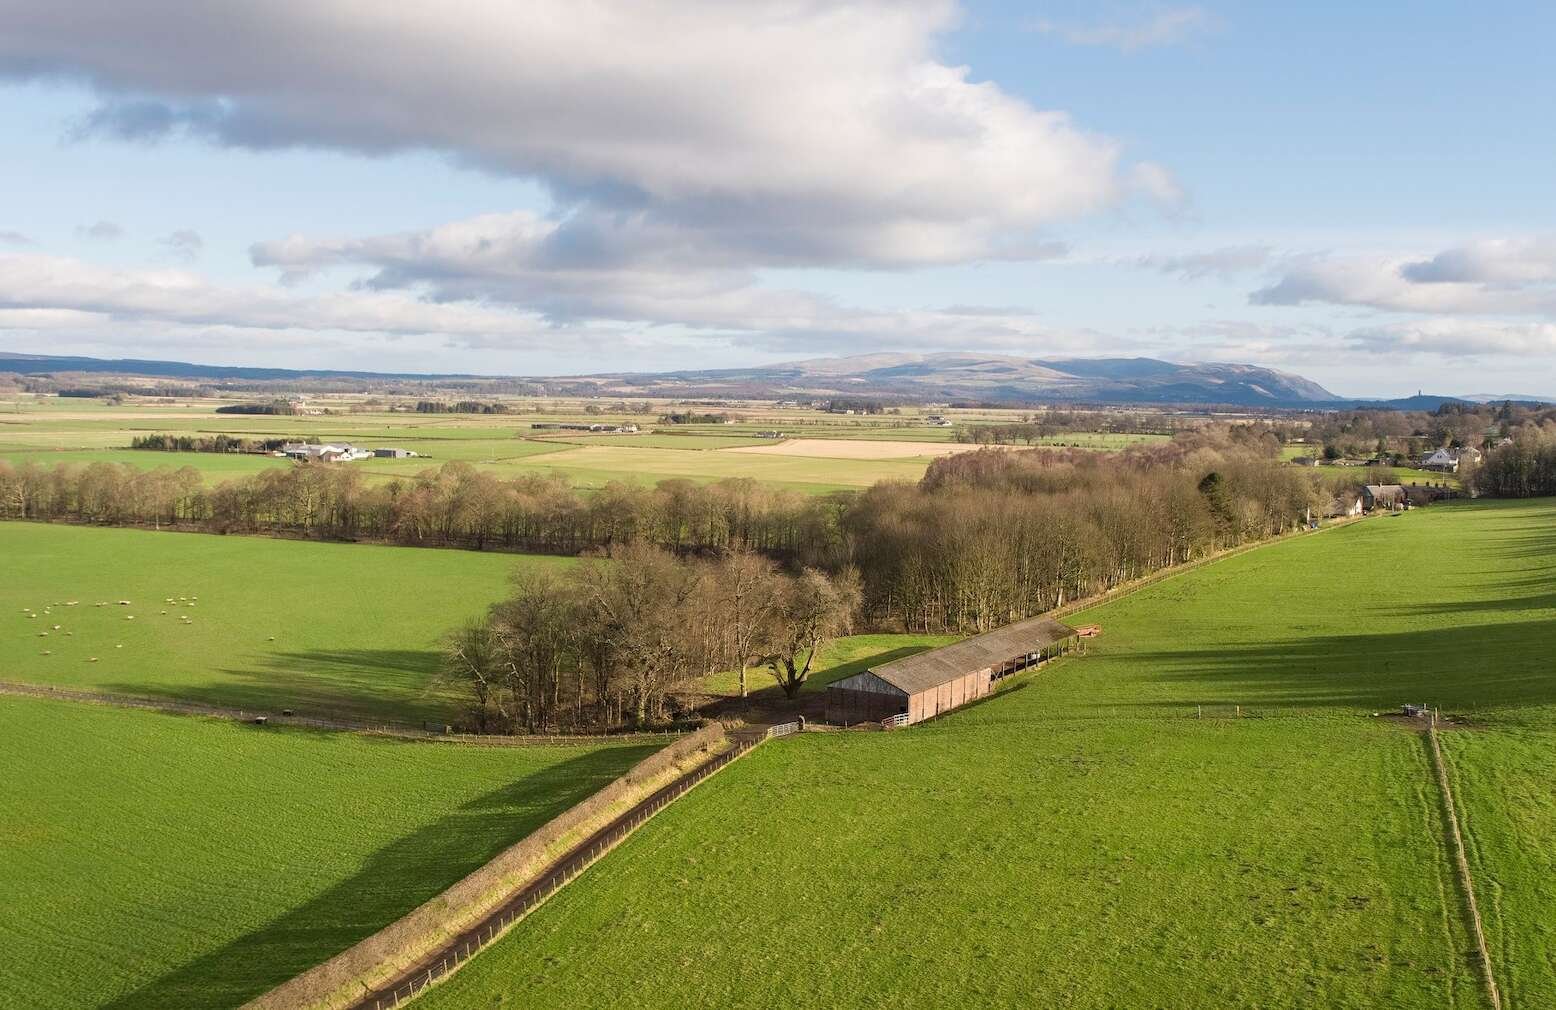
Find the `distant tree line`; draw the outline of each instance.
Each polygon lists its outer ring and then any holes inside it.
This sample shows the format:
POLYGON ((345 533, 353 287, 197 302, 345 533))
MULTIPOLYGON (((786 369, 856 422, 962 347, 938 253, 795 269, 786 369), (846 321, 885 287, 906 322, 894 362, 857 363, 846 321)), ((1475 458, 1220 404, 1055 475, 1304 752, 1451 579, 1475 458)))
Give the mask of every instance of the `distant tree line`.
POLYGON ((616 548, 607 558, 591 558, 565 575, 527 571, 516 578, 512 595, 449 636, 444 653, 443 676, 464 689, 472 722, 481 731, 529 732, 653 725, 675 718, 676 695, 713 671, 738 670, 740 694, 746 694, 748 667, 764 664, 792 698, 801 688, 822 645, 848 629, 858 604, 857 578, 846 569, 833 578, 812 568, 785 574, 770 559, 740 548, 709 559, 681 556, 638 540, 616 548))
POLYGON ((682 425, 689 424, 718 424, 725 423, 729 418, 728 413, 719 413, 684 411, 662 414, 659 419, 661 423, 682 425))
POLYGON ((278 439, 252 439, 221 434, 206 436, 161 433, 133 436, 130 445, 131 449, 176 452, 241 453, 267 452, 279 448, 285 441, 278 439))
POLYGON ((472 400, 462 400, 451 402, 431 400, 422 400, 417 402, 415 409, 416 413, 433 414, 453 413, 460 414, 510 414, 510 406, 500 401, 487 402, 472 400))
POLYGON ((265 403, 246 403, 222 405, 216 408, 215 412, 221 414, 262 415, 275 415, 292 416, 300 413, 298 407, 293 403, 283 400, 275 400, 265 403))

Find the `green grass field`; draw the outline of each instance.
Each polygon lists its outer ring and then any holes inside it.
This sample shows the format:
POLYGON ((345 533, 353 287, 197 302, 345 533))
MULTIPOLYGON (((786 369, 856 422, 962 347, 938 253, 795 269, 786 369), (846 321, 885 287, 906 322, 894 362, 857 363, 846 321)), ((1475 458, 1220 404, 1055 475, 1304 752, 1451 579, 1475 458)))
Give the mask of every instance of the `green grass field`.
POLYGON ((505 1006, 841 1006, 1482 1007, 1436 790, 1422 737, 1372 712, 1419 700, 1471 718, 1475 728, 1446 733, 1509 1006, 1552 1006, 1556 984, 1550 944, 1556 906, 1551 870, 1556 679, 1548 661, 1556 642, 1556 504, 1543 502, 1444 505, 1292 539, 1186 573, 1070 619, 1104 626, 1087 656, 1068 658, 993 698, 930 724, 894 734, 808 734, 767 745, 669 809, 495 946, 423 998, 430 1008, 505 1006))
POLYGON ((0 554, 7 572, 0 582, 0 679, 261 708, 407 721, 448 718, 457 707, 450 691, 433 685, 441 636, 505 595, 511 573, 523 567, 571 565, 571 559, 21 523, 0 523, 0 554))
POLYGON ((0 707, 0 938, 0 1006, 22 1008, 113 1007, 119 1010, 234 1007, 334 954, 415 907, 652 752, 646 746, 483 748, 397 742, 349 734, 284 730, 63 702, 4 697, 0 707))

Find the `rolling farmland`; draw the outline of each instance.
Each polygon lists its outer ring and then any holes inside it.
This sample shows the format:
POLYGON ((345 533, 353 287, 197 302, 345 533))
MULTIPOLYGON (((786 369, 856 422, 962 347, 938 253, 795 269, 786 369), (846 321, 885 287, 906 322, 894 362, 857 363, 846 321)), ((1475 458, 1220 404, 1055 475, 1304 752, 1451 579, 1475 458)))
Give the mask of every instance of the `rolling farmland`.
POLYGON ((657 819, 506 938, 423 999, 434 1009, 551 1001, 576 1006, 676 1004, 829 1006, 861 1003, 1108 1006, 1114 1005, 1483 1007, 1427 754, 1418 735, 1372 713, 1407 700, 1430 702, 1471 721, 1444 734, 1507 1004, 1547 1006, 1556 992, 1546 923, 1556 920, 1549 864, 1551 750, 1556 688, 1547 659, 1556 640, 1556 547, 1548 533, 1556 505, 1543 502, 1443 506, 1275 544, 1187 573, 1071 619, 1105 627, 1086 658, 1068 659, 996 698, 919 728, 892 734, 809 734, 765 747, 657 819))
MULTIPOLYGON (((40 398, 0 404, 0 462, 42 464, 113 462, 143 467, 194 467, 208 484, 294 464, 288 460, 252 454, 131 450, 131 439, 150 434, 345 441, 369 447, 397 447, 418 453, 418 458, 366 460, 347 464, 373 483, 408 477, 450 461, 464 461, 504 478, 537 472, 562 477, 583 490, 595 490, 612 481, 648 484, 679 478, 703 483, 743 477, 812 494, 863 488, 880 479, 918 480, 933 457, 975 447, 952 441, 953 429, 930 427, 920 416, 841 416, 808 409, 774 411, 752 404, 733 424, 655 425, 655 413, 585 413, 581 403, 569 406, 512 401, 523 413, 485 415, 429 414, 360 410, 348 399, 334 403, 340 414, 276 415, 214 414, 221 401, 124 405, 40 398), (631 435, 531 429, 533 422, 640 424, 644 431, 631 435), (760 431, 783 430, 784 440, 757 437, 760 431)), ((1046 436, 1037 443, 1109 450, 1166 439, 1162 435, 1082 432, 1046 436)), ((1015 419, 1015 411, 967 411, 958 417, 970 423, 1015 419)))
POLYGON ((6 559, 7 575, 0 583, 0 679, 226 705, 400 721, 450 718, 456 703, 448 691, 433 684, 439 640, 448 630, 505 595, 510 574, 521 567, 570 565, 571 559, 37 524, 0 522, 0 555, 6 559))
POLYGON ((7 774, 0 775, 0 949, 0 1007, 233 1007, 345 948, 419 904, 653 751, 642 745, 488 748, 398 742, 349 734, 287 730, 46 700, 2 697, 0 718, 7 774))

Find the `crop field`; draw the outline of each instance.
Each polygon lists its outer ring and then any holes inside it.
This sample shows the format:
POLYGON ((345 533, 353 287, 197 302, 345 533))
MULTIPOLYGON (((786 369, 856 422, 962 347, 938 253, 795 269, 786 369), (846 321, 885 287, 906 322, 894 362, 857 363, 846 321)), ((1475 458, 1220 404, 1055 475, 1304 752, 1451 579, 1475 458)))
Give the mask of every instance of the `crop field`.
POLYGON ((644 745, 490 748, 397 742, 351 734, 285 730, 39 699, 0 697, 0 939, 0 1006, 22 1008, 111 1007, 117 1008, 234 1007, 334 954, 415 907, 652 752, 644 745))
POLYGON ((404 721, 448 718, 456 705, 449 690, 434 684, 441 635, 505 595, 511 573, 522 567, 567 566, 571 559, 38 524, 0 522, 0 553, 5 569, 0 594, 0 679, 238 706, 404 721))
POLYGON ((1551 862, 1556 684, 1548 659, 1556 645, 1556 502, 1450 504, 1306 535, 1190 571, 1069 619, 1103 625, 1087 656, 1067 658, 984 702, 904 733, 807 734, 763 747, 682 800, 423 1000, 433 1009, 504 1005, 936 1006, 1479 1007, 1487 1004, 1466 951, 1470 946, 1429 759, 1420 735, 1373 713, 1420 701, 1471 720, 1446 734, 1497 971, 1510 1007, 1551 1006, 1556 979, 1550 948, 1556 905, 1551 862))

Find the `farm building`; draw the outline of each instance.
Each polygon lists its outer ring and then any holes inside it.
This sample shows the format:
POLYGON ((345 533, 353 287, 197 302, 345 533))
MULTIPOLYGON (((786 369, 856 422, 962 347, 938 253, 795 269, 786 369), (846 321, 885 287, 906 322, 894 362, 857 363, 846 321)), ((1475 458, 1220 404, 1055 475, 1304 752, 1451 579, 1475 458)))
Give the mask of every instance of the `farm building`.
POLYGON ((412 458, 418 455, 415 451, 391 447, 385 447, 383 448, 377 448, 373 450, 374 457, 381 458, 412 458))
POLYGON ((1377 509, 1389 510, 1407 507, 1409 503, 1407 493, 1403 486, 1396 484, 1389 485, 1365 485, 1362 494, 1363 503, 1366 511, 1370 512, 1377 509))
POLYGON ((986 695, 996 681, 1065 651, 1078 632, 1048 617, 1035 617, 968 639, 878 666, 830 684, 826 690, 826 718, 829 723, 847 725, 895 718, 899 724, 915 724, 986 695))

